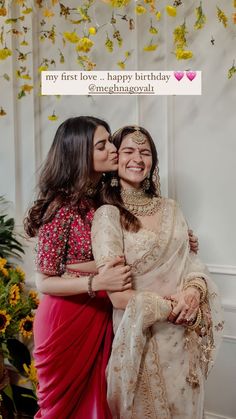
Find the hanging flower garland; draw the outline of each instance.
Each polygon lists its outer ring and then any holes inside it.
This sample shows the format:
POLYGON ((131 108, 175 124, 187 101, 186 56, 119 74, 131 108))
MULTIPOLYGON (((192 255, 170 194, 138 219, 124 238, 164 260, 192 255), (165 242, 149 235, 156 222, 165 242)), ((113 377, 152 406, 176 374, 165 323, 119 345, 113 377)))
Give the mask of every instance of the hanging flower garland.
MULTIPOLYGON (((42 57, 38 67, 38 75, 45 70, 57 69, 66 64, 68 54, 73 57, 74 63, 73 70, 78 64, 82 70, 90 71, 96 69, 97 64, 95 59, 97 50, 103 48, 105 52, 117 56, 119 51, 122 58, 116 61, 117 69, 125 70, 133 51, 127 48, 123 33, 124 28, 129 31, 134 31, 136 23, 143 27, 144 35, 141 49, 146 53, 158 54, 158 49, 160 42, 160 30, 157 23, 164 18, 176 23, 173 33, 173 49, 169 53, 174 53, 177 60, 189 60, 194 56, 194 52, 189 48, 189 35, 194 31, 202 30, 207 24, 207 17, 204 12, 203 2, 200 0, 198 4, 193 3, 194 24, 189 25, 189 19, 180 21, 183 10, 183 1, 181 0, 159 2, 154 0, 84 0, 80 1, 79 6, 75 6, 76 2, 65 0, 0 0, 0 84, 9 81, 10 77, 6 71, 5 61, 14 60, 19 64, 15 76, 17 80, 22 82, 17 93, 17 98, 21 99, 30 94, 34 88, 28 62, 32 52, 31 38, 32 34, 32 15, 36 14, 40 28, 37 34, 40 52, 46 51, 50 46, 51 58, 42 57), (96 11, 98 6, 100 11, 99 18, 104 15, 104 21, 99 24, 96 19, 96 11), (12 38, 17 46, 14 51, 9 47, 12 38), (5 67, 1 76, 1 65, 5 67), (16 16, 11 10, 16 10, 16 16), (100 12, 104 7, 104 14, 100 12), (99 34, 99 41, 96 39, 99 34)), ((229 26, 230 20, 222 8, 215 6, 216 19, 225 30, 229 26)), ((228 72, 228 79, 232 78, 235 73, 235 66, 234 61, 228 72)), ((4 103, 0 103, 0 117, 7 114, 4 103)), ((54 121, 58 118, 54 110, 47 120, 54 121)), ((236 23, 236 13, 232 13, 232 21, 236 23)), ((236 0, 232 0, 234 8, 236 0)), ((214 45, 213 37, 210 42, 214 45)))

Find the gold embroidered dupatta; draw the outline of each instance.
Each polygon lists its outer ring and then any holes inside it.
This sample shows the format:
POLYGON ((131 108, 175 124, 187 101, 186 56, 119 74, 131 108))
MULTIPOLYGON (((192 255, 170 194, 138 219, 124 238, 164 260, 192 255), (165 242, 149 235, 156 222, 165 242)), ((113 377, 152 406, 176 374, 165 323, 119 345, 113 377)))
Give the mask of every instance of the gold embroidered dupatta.
POLYGON ((132 298, 125 311, 113 309, 113 323, 115 334, 112 352, 107 370, 108 390, 108 402, 114 418, 152 418, 203 419, 204 381, 209 369, 213 363, 222 327, 221 313, 217 289, 211 280, 205 267, 197 257, 189 252, 187 225, 177 204, 171 199, 162 199, 158 221, 153 232, 141 227, 139 232, 133 233, 122 230, 120 223, 119 209, 106 205, 99 208, 95 214, 92 230, 93 253, 98 267, 117 255, 125 254, 126 261, 132 268, 134 287, 137 291, 136 296, 132 298), (210 309, 211 323, 205 337, 199 337, 194 331, 190 331, 181 326, 176 326, 165 321, 170 310, 169 303, 161 297, 176 293, 186 282, 195 277, 204 277, 208 288, 208 301, 206 307, 206 315, 210 309))

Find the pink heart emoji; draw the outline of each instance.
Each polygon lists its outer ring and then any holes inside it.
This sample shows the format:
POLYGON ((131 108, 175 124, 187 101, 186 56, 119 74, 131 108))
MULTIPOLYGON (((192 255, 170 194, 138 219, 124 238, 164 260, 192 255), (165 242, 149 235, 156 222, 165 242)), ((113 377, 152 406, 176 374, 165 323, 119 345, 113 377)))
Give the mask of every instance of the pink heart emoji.
POLYGON ((179 81, 184 77, 184 72, 180 71, 175 71, 174 74, 175 78, 179 81))
POLYGON ((190 71, 186 72, 186 75, 189 80, 192 81, 196 76, 197 75, 195 71, 190 71))

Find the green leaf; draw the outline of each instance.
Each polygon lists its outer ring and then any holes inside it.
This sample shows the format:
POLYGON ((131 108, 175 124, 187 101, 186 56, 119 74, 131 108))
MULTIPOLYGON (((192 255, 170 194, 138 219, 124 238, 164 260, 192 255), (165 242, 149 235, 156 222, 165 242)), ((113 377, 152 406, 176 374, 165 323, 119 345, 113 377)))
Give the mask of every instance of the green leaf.
POLYGON ((8 385, 4 387, 2 391, 6 394, 7 397, 9 397, 13 404, 14 410, 16 413, 16 406, 14 400, 12 388, 10 384, 8 384, 8 385))

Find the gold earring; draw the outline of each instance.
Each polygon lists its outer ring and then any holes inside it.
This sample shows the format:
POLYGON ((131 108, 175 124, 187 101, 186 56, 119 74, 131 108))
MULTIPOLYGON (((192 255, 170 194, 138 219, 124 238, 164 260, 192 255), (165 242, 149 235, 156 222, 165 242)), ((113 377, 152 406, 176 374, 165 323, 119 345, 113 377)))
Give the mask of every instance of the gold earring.
POLYGON ((119 183, 117 177, 115 176, 114 175, 111 179, 110 185, 112 186, 110 187, 118 187, 119 183))
POLYGON ((147 178, 145 178, 142 184, 142 187, 144 191, 148 191, 150 188, 150 181, 148 176, 147 178))

